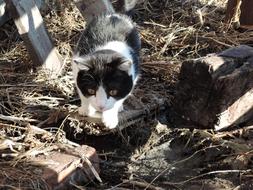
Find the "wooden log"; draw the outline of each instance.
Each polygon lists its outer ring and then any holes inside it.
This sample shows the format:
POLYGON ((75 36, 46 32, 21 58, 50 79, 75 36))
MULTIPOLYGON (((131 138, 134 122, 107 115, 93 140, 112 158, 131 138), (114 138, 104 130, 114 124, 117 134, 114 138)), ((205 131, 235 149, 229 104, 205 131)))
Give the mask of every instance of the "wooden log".
POLYGON ((253 29, 253 13, 251 9, 252 9, 253 5, 253 1, 249 0, 229 0, 227 4, 227 7, 225 20, 227 23, 231 23, 232 19, 236 16, 237 13, 240 13, 239 18, 238 16, 240 23, 240 28, 247 29, 253 29))
POLYGON ((144 126, 148 123, 150 124, 152 119, 154 122, 160 114, 165 111, 166 105, 165 101, 166 100, 162 99, 153 100, 153 102, 146 103, 145 105, 140 105, 140 101, 136 101, 136 97, 131 97, 131 99, 127 101, 125 107, 124 106, 124 111, 119 113, 119 123, 117 127, 113 129, 109 129, 105 127, 100 118, 92 118, 80 116, 77 112, 69 113, 65 113, 71 116, 69 117, 75 119, 73 120, 78 120, 83 129, 85 133, 86 134, 99 136, 104 135, 115 132, 115 131, 122 130, 128 127, 135 125, 141 127, 139 126, 144 126), (129 101, 134 101, 135 106, 130 105, 129 101))
POLYGON ((44 25, 43 20, 34 0, 6 0, 7 9, 9 10, 11 15, 13 18, 18 29, 18 31, 25 43, 27 49, 35 66, 41 66, 49 71, 51 76, 54 77, 60 74, 62 67, 62 61, 60 56, 57 50, 53 45, 50 38, 49 39, 48 33, 44 25))
POLYGON ((86 22, 90 22, 92 19, 93 18, 102 14, 110 13, 114 13, 114 9, 110 1, 108 0, 74 0, 74 2, 77 7, 83 16, 85 18, 86 22))
POLYGON ((189 123, 205 128, 214 128, 217 130, 223 129, 244 124, 253 120, 253 48, 248 46, 243 45, 238 47, 229 49, 219 54, 212 54, 202 58, 194 60, 185 61, 182 65, 179 77, 179 82, 177 87, 177 91, 173 105, 173 108, 178 115, 189 123))
POLYGON ((227 7, 225 20, 227 23, 231 23, 232 20, 236 14, 239 7, 240 1, 242 0, 229 0, 227 3, 227 7))
POLYGON ((75 136, 77 131, 83 131, 84 135, 94 135, 99 136, 108 134, 114 132, 118 130, 122 130, 128 127, 135 125, 139 127, 147 126, 147 124, 151 124, 155 123, 157 118, 159 118, 165 111, 168 106, 168 99, 149 88, 145 90, 138 88, 134 90, 132 95, 128 97, 124 104, 124 111, 120 112, 118 116, 119 118, 119 124, 116 128, 111 130, 105 127, 100 118, 92 118, 79 115, 77 110, 78 106, 74 106, 70 109, 65 109, 59 108, 56 110, 51 109, 51 110, 42 111, 40 106, 29 107, 29 109, 24 111, 31 114, 37 119, 37 115, 41 118, 48 118, 37 125, 42 128, 52 126, 57 127, 66 117, 70 125, 64 129, 69 136, 75 136))
POLYGON ((249 29, 253 29, 253 10, 252 12, 253 5, 253 1, 251 0, 243 0, 241 4, 240 10, 241 8, 240 21, 240 27, 243 28, 249 29))

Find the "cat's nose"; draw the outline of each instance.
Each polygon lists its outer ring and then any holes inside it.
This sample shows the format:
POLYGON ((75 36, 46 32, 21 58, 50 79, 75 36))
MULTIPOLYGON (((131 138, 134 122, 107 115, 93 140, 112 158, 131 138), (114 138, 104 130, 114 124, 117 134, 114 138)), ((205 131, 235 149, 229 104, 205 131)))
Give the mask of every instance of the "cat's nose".
POLYGON ((104 111, 105 107, 103 106, 98 106, 99 111, 104 111))

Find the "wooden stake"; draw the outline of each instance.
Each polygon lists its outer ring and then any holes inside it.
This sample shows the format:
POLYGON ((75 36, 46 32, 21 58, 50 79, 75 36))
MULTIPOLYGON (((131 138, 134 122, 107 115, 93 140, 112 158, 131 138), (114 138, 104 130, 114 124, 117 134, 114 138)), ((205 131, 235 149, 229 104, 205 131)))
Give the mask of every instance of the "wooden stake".
POLYGON ((36 5, 34 0, 6 0, 7 8, 10 12, 10 14, 13 18, 18 29, 18 31, 25 43, 27 49, 35 66, 41 66, 49 71, 51 76, 54 77, 60 74, 62 66, 62 61, 60 56, 57 50, 53 45, 50 38, 49 39, 48 33, 44 26, 43 20, 38 8, 36 5))

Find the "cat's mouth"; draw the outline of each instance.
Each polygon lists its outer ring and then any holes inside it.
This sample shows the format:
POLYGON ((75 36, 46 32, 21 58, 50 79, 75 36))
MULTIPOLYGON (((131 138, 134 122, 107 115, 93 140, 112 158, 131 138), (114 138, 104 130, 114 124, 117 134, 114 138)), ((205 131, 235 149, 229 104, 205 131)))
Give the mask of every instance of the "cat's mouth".
POLYGON ((100 107, 96 107, 96 112, 101 113, 105 112, 105 111, 109 110, 109 108, 103 107, 104 108, 100 107))
POLYGON ((94 107, 97 112, 102 113, 109 110, 113 108, 113 106, 107 105, 102 105, 104 106, 96 105, 95 103, 94 107))

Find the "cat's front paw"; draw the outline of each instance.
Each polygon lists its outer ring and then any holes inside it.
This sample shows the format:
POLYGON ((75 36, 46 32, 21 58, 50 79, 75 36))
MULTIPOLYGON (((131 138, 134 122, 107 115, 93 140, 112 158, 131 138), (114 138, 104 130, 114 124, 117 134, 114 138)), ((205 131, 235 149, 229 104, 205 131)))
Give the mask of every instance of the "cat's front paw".
POLYGON ((96 110, 91 106, 85 107, 87 106, 82 106, 78 108, 78 113, 83 116, 86 116, 94 118, 101 118, 101 114, 96 112, 96 110))
POLYGON ((103 113, 102 117, 102 121, 107 128, 112 129, 116 128, 118 124, 119 120, 118 119, 118 113, 107 111, 103 113))
POLYGON ((120 112, 124 111, 124 108, 122 104, 121 106, 120 106, 118 111, 120 112))

